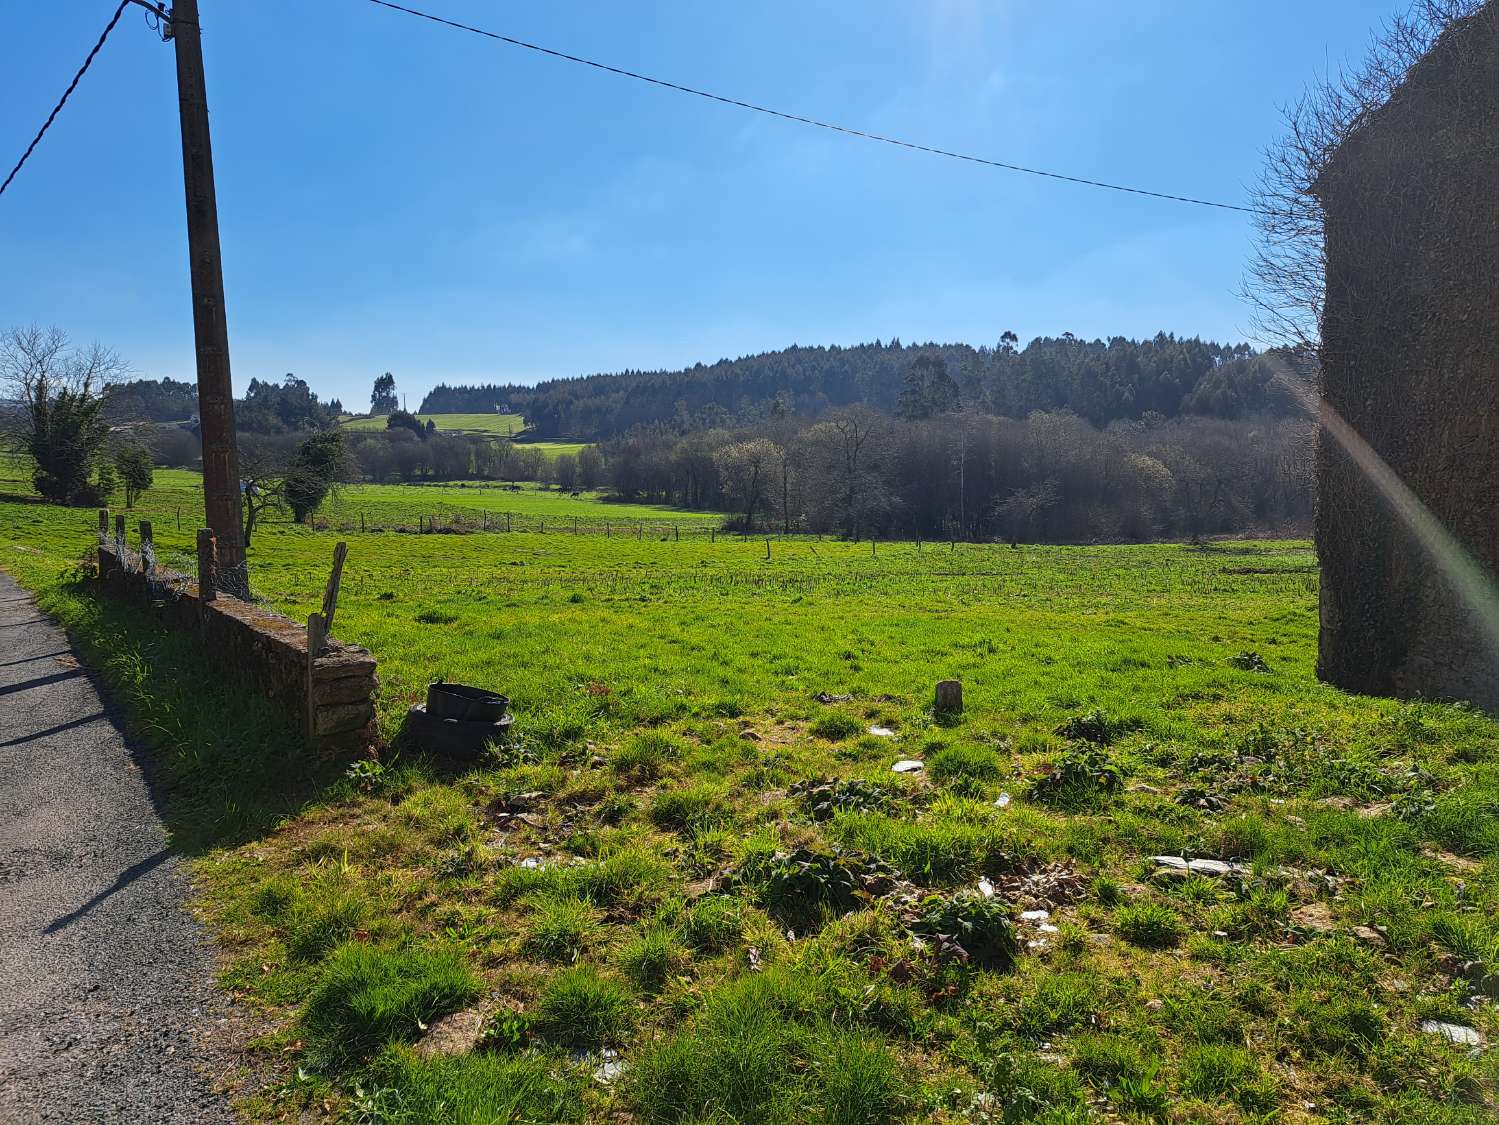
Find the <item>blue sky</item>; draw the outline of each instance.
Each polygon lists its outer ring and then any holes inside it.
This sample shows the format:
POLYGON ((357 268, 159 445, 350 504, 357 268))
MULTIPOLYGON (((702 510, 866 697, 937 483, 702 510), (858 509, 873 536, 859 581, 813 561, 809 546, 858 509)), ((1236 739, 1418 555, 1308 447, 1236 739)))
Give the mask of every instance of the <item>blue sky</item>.
MULTIPOLYGON (((372 377, 390 369, 413 402, 435 381, 522 380, 631 368, 675 367, 791 345, 888 339, 993 342, 1002 334, 1249 336, 1249 313, 1236 295, 1251 237, 1250 217, 1062 184, 874 145, 681 96, 417 21, 358 0, 201 0, 236 385, 293 371, 347 404, 366 404, 372 377)), ((1257 3, 913 0, 503 4, 487 0, 419 0, 413 5, 529 40, 755 102, 956 150, 1164 191, 1242 202, 1279 127, 1279 110, 1315 75, 1361 56, 1377 26, 1402 5, 1390 0, 1261 0, 1257 3)), ((0 326, 38 321, 116 347, 142 375, 194 377, 173 58, 132 9, 0 207, 0 326)), ((113 0, 62 0, 12 11, 0 50, 0 163, 13 164, 113 10, 113 0)))

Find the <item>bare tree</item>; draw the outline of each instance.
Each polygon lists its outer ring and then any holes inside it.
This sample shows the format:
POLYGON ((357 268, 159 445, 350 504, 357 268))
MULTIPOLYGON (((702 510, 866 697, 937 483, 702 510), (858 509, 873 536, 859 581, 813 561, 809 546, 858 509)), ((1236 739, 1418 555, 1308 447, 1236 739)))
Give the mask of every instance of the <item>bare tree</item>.
POLYGON ((1324 213, 1314 187, 1334 152, 1373 110, 1384 104, 1448 25, 1481 9, 1486 0, 1417 0, 1409 11, 1386 25, 1360 66, 1311 85, 1297 102, 1285 109, 1286 134, 1267 150, 1265 167, 1251 201, 1257 210, 1258 239, 1241 293, 1255 307, 1255 328, 1266 343, 1287 345, 1311 356, 1320 348, 1325 285, 1324 213))
POLYGON ((12 328, 0 336, 0 383, 17 402, 3 433, 6 446, 32 460, 34 485, 43 497, 55 503, 84 503, 91 500, 89 477, 100 462, 109 429, 103 410, 102 389, 110 380, 122 376, 129 368, 115 352, 97 343, 75 348, 61 329, 33 326, 12 328))
POLYGON ((745 531, 753 530, 753 515, 760 508, 768 505, 768 492, 782 452, 779 446, 768 439, 760 438, 721 447, 715 454, 715 461, 719 469, 721 484, 727 498, 745 513, 745 531))

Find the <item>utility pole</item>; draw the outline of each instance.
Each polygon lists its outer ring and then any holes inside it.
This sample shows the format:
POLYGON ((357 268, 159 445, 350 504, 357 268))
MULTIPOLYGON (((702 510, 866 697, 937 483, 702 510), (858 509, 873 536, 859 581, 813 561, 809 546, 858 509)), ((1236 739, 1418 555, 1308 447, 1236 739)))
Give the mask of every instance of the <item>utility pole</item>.
POLYGON ((217 210, 197 0, 177 0, 169 16, 175 48, 183 158, 203 464, 206 521, 216 538, 222 583, 235 593, 248 593, 244 564, 241 500, 230 363, 217 210))

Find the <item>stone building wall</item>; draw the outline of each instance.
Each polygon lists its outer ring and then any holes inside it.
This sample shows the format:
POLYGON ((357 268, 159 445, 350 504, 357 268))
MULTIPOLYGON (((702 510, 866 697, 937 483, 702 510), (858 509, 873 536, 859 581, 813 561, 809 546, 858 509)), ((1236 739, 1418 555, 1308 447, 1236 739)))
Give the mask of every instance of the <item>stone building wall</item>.
MULTIPOLYGON (((116 596, 159 606, 158 611, 175 628, 199 633, 206 653, 221 666, 248 673, 265 693, 305 724, 308 705, 307 630, 291 619, 223 593, 206 602, 200 598, 196 582, 181 575, 170 575, 171 597, 157 597, 140 568, 122 560, 113 544, 99 545, 99 578, 105 590, 116 596)), ((377 742, 374 699, 378 684, 375 658, 363 647, 328 640, 313 665, 311 690, 314 713, 310 742, 319 754, 336 755, 361 752, 377 742)))
MULTIPOLYGON (((1499 4, 1494 3, 1448 29, 1389 102, 1369 115, 1341 145, 1316 185, 1326 216, 1327 281, 1322 360, 1324 400, 1369 444, 1490 576, 1499 575, 1499 4)), ((1319 444, 1316 537, 1322 571, 1319 676, 1350 691, 1468 701, 1499 711, 1499 655, 1488 641, 1477 612, 1379 494, 1366 472, 1325 430, 1319 444)))

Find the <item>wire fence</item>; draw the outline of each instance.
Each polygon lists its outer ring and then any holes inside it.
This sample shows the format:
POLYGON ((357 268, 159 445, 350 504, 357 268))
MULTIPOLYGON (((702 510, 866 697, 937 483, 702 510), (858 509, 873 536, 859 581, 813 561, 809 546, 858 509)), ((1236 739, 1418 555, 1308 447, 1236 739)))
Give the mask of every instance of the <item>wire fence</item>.
MULTIPOLYGON (((740 537, 742 533, 726 531, 713 520, 631 518, 627 516, 544 514, 471 508, 443 503, 424 507, 394 508, 388 505, 369 506, 339 505, 313 518, 312 525, 316 530, 348 532, 385 532, 440 534, 468 534, 486 532, 572 535, 641 540, 713 540, 726 536, 740 537)), ((763 538, 767 531, 751 532, 751 537, 763 538)))

